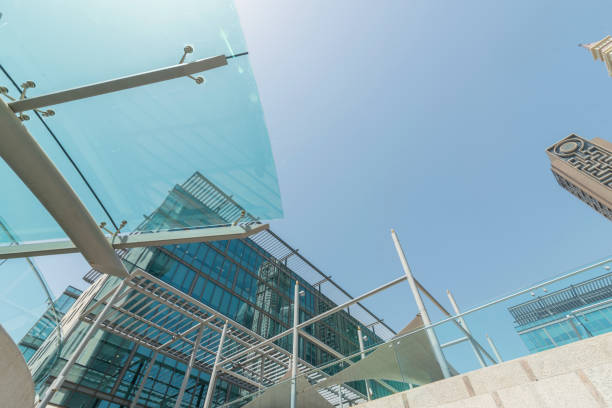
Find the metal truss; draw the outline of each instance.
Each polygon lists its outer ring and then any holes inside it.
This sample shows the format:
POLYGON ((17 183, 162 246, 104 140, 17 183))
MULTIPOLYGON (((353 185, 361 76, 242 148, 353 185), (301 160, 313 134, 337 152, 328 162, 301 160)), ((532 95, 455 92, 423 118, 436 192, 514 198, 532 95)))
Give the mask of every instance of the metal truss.
MULTIPOLYGON (((291 352, 261 336, 143 270, 137 269, 123 281, 123 287, 99 322, 99 328, 153 350, 156 355, 161 354, 182 362, 190 367, 216 374, 219 378, 252 392, 277 384, 285 379, 291 366, 291 352)), ((79 317, 81 321, 93 324, 105 310, 114 294, 112 290, 82 311, 79 317)), ((307 372, 308 381, 313 384, 323 380, 329 376, 302 359, 298 359, 298 372, 307 372)), ((366 401, 366 396, 349 387, 343 387, 343 400, 355 403, 366 401)), ((299 335, 337 357, 345 357, 302 330, 299 335)), ((333 387, 319 390, 320 394, 330 402, 337 398, 337 390, 333 387)))

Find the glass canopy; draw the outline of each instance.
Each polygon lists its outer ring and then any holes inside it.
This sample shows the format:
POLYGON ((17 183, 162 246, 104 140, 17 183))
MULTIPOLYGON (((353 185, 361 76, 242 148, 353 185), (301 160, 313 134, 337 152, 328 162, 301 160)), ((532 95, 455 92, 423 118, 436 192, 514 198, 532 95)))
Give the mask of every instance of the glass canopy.
MULTIPOLYGON (((56 115, 41 120, 32 112, 25 112, 30 118, 24 124, 60 170, 97 221, 118 225, 125 219, 124 232, 133 231, 163 203, 173 189, 198 172, 253 218, 274 219, 282 216, 281 201, 273 158, 257 88, 247 54, 247 50, 233 1, 223 0, 161 2, 125 1, 86 2, 71 0, 56 2, 37 0, 27 2, 5 1, 0 19, 0 65, 0 85, 9 88, 9 95, 18 99, 19 91, 14 87, 31 79, 37 85, 26 93, 30 97, 179 64, 185 44, 193 45, 194 52, 187 55, 186 62, 221 55, 229 56, 228 65, 201 73, 205 80, 202 85, 186 77, 49 107, 56 115)), ((0 202, 0 213, 24 241, 65 238, 65 234, 5 163, 0 162, 0 181, 6 194, 0 202)), ((206 220, 185 217, 183 228, 208 226, 206 220)))

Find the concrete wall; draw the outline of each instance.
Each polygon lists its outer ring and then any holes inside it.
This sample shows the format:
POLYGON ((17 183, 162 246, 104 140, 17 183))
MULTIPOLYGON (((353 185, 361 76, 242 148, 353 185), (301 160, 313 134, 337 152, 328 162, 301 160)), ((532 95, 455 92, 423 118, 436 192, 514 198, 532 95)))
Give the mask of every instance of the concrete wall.
POLYGON ((0 407, 23 408, 31 408, 34 404, 34 386, 30 372, 26 363, 19 349, 8 334, 0 324, 0 407))
POLYGON ((609 333, 510 361, 430 384, 384 398, 359 405, 359 408, 551 408, 597 408, 612 407, 612 333, 609 333))

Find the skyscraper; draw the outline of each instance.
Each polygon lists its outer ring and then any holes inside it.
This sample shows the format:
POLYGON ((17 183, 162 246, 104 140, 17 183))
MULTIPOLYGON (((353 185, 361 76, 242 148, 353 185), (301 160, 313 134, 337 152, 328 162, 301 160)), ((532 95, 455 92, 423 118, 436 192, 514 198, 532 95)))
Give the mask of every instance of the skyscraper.
POLYGON ((589 141, 576 135, 572 134, 546 150, 551 163, 551 170, 557 181, 561 186, 610 220, 612 220, 612 144, 599 138, 595 138, 589 141))
POLYGON ((589 50, 595 60, 600 60, 605 62, 609 75, 612 76, 612 36, 606 36, 605 38, 599 41, 588 44, 579 44, 583 47, 589 50))
MULTIPOLYGON (((292 298, 293 284, 297 280, 305 293, 300 306, 301 322, 334 307, 335 303, 294 271, 289 256, 276 256, 272 253, 281 247, 297 259, 303 258, 271 232, 265 231, 250 238, 133 249, 123 255, 125 264, 141 269, 177 289, 183 294, 200 302, 263 338, 268 338, 290 328, 292 324, 292 298)), ((136 315, 113 316, 108 319, 119 319, 104 325, 110 332, 100 331, 90 342, 85 352, 71 371, 62 389, 55 394, 52 402, 60 406, 104 407, 129 406, 143 383, 139 404, 143 406, 174 406, 186 369, 184 360, 160 354, 151 365, 154 347, 148 348, 132 340, 136 334, 143 337, 139 322, 129 320, 136 315), (132 337, 117 335, 122 325, 130 327, 132 337)), ((195 173, 185 183, 175 186, 164 201, 143 223, 147 230, 179 228, 178 220, 206 217, 208 224, 224 224, 242 222, 252 223, 257 221, 201 174, 195 173)), ((332 360, 331 350, 346 355, 358 352, 359 346, 356 335, 358 325, 367 336, 366 347, 383 341, 375 333, 346 312, 340 312, 304 330, 323 344, 317 344, 303 336, 299 340, 299 355, 306 363, 316 366, 332 360)), ((94 295, 100 286, 97 280, 93 288, 85 292, 61 324, 69 334, 63 349, 72 350, 89 325, 81 321, 88 316, 84 311, 99 299, 94 295)), ((200 365, 193 368, 183 399, 184 406, 201 406, 210 378, 210 367, 200 365)), ((257 390, 252 383, 237 380, 224 372, 216 382, 213 406, 257 390)), ((51 371, 51 375, 39 384, 39 390, 47 387, 65 363, 66 352, 51 371)), ((45 353, 43 348, 30 360, 31 371, 36 372, 38 361, 45 361, 45 353)), ((162 331, 170 328, 170 323, 164 323, 169 314, 155 319, 162 331)), ((285 337, 276 343, 286 350, 291 350, 291 337, 285 337)), ((364 382, 348 385, 362 394, 366 392, 364 382)), ((380 395, 388 391, 373 383, 373 391, 380 395)), ((124 305, 142 301, 137 296, 132 300, 127 297, 124 305)), ((96 273, 87 273, 88 280, 96 281, 96 273)), ((271 384, 262 374, 263 385, 271 384)))

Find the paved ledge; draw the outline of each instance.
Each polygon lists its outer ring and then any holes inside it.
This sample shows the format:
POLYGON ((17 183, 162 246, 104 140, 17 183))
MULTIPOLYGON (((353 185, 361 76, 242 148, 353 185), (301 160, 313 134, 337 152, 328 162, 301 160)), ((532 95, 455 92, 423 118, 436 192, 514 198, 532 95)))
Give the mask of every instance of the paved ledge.
POLYGON ((612 407, 612 332, 528 356, 471 372, 356 406, 360 408, 562 408, 599 408, 612 407))

